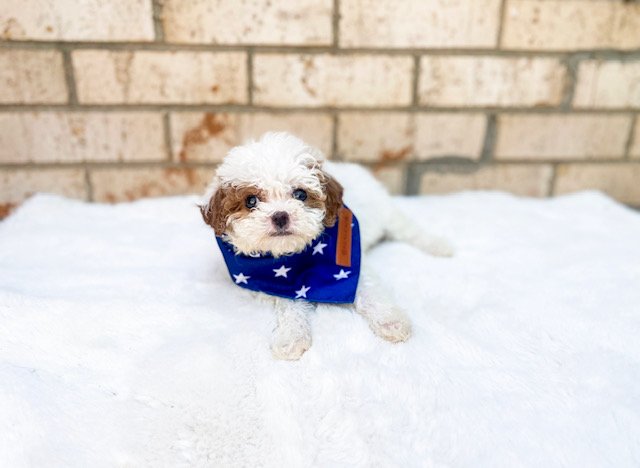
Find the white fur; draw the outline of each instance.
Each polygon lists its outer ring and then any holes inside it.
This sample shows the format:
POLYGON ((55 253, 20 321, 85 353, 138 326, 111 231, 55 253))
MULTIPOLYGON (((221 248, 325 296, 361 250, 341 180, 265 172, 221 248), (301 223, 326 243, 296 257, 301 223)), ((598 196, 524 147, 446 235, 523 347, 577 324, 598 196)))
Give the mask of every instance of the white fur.
MULTIPOLYGON (((392 199, 381 184, 362 167, 352 164, 325 162, 322 153, 288 133, 267 133, 261 139, 232 149, 219 168, 207 191, 205 203, 209 200, 218 188, 226 186, 235 187, 256 186, 267 194, 248 215, 240 217, 230 216, 225 237, 242 253, 263 252, 268 251, 277 256, 300 251, 322 232, 323 210, 310 208, 291 197, 292 191, 299 188, 318 193, 322 191, 320 177, 322 169, 334 177, 344 186, 344 203, 350 207, 359 220, 363 253, 385 238, 405 241, 433 255, 450 256, 453 249, 442 239, 427 235, 396 209, 392 199), (271 215, 277 211, 286 211, 291 217, 293 236, 272 237, 271 215)), ((406 341, 411 335, 411 325, 407 315, 391 301, 380 281, 367 270, 365 255, 355 303, 352 307, 365 318, 375 334, 391 342, 406 341)), ((311 331, 306 315, 314 306, 306 302, 272 298, 277 319, 271 348, 275 358, 292 360, 300 358, 311 344, 311 331)))
POLYGON ((292 191, 297 188, 302 188, 308 192, 323 193, 319 177, 323 156, 318 150, 305 144, 302 140, 285 133, 267 133, 260 139, 232 149, 225 158, 224 162, 218 169, 212 182, 207 190, 209 197, 221 186, 239 187, 254 186, 263 190, 267 195, 248 216, 239 218, 231 217, 228 221, 227 240, 234 245, 238 252, 245 254, 267 252, 277 256, 300 251, 314 239, 322 229, 323 210, 310 208, 303 203, 292 198, 292 191), (286 211, 290 216, 293 235, 282 237, 273 237, 272 214, 279 211, 286 211))

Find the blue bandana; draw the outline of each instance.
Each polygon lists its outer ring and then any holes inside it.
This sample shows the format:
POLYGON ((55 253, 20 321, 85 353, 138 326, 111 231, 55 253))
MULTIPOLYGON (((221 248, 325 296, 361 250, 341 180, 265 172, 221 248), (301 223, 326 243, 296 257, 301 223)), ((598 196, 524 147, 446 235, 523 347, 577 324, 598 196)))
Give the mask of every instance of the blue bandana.
POLYGON ((354 303, 359 276, 361 256, 359 227, 357 219, 348 209, 343 207, 340 211, 336 224, 332 228, 327 228, 308 246, 302 252, 275 258, 270 254, 251 256, 235 253, 233 246, 220 237, 216 238, 231 277, 238 286, 254 291, 291 299, 302 299, 312 302, 335 303, 354 303))

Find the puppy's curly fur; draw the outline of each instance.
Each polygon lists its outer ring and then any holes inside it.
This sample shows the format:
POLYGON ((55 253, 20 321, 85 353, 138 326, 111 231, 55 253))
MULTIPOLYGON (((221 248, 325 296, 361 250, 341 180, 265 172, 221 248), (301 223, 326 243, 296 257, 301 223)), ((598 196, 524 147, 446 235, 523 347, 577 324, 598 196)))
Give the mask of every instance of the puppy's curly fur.
MULTIPOLYGON (((426 235, 396 209, 391 198, 381 185, 364 169, 356 165, 325 162, 321 152, 288 133, 267 133, 260 139, 232 149, 225 158, 208 188, 201 210, 204 221, 234 246, 237 252, 250 255, 269 252, 276 257, 301 251, 315 239, 324 228, 335 224, 339 208, 346 202, 359 219, 363 252, 385 238, 405 241, 433 255, 450 256, 453 250, 444 240, 426 235)), ((392 302, 367 266, 364 258, 355 302, 352 307, 366 319, 371 329, 379 336, 391 342, 405 341, 411 335, 411 324, 406 314, 392 302)), ((267 296, 274 304, 277 320, 272 343, 272 351, 275 357, 282 359, 297 359, 311 346, 311 332, 307 315, 313 304, 267 296)))

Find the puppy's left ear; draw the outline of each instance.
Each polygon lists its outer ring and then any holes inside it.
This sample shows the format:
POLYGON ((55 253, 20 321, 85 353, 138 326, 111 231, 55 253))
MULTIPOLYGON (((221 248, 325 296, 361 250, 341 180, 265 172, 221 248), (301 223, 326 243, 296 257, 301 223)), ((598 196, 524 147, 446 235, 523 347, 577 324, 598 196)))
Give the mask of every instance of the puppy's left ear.
POLYGON ((323 171, 321 172, 321 177, 320 177, 324 193, 326 197, 325 202, 325 215, 323 223, 326 227, 332 227, 337 221, 338 212, 343 204, 343 187, 335 178, 323 171))

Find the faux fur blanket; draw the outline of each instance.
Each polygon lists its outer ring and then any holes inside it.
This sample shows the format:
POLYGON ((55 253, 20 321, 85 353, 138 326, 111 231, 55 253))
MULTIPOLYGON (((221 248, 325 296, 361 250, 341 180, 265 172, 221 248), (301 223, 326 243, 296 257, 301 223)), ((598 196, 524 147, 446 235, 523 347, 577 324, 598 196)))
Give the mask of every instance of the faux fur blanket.
POLYGON ((230 282, 211 230, 202 223, 193 197, 158 199, 113 206, 88 204, 46 195, 35 196, 0 226, 0 466, 94 467, 129 466, 343 466, 364 467, 597 466, 628 467, 640 465, 640 215, 597 193, 583 193, 550 200, 523 199, 497 193, 465 193, 451 196, 398 199, 398 206, 432 231, 453 241, 458 254, 452 259, 432 258, 402 243, 382 244, 368 257, 413 320, 414 336, 405 344, 391 345, 372 335, 363 319, 338 307, 320 306, 311 318, 314 344, 298 363, 273 361, 268 344, 273 323, 272 311, 230 282))

